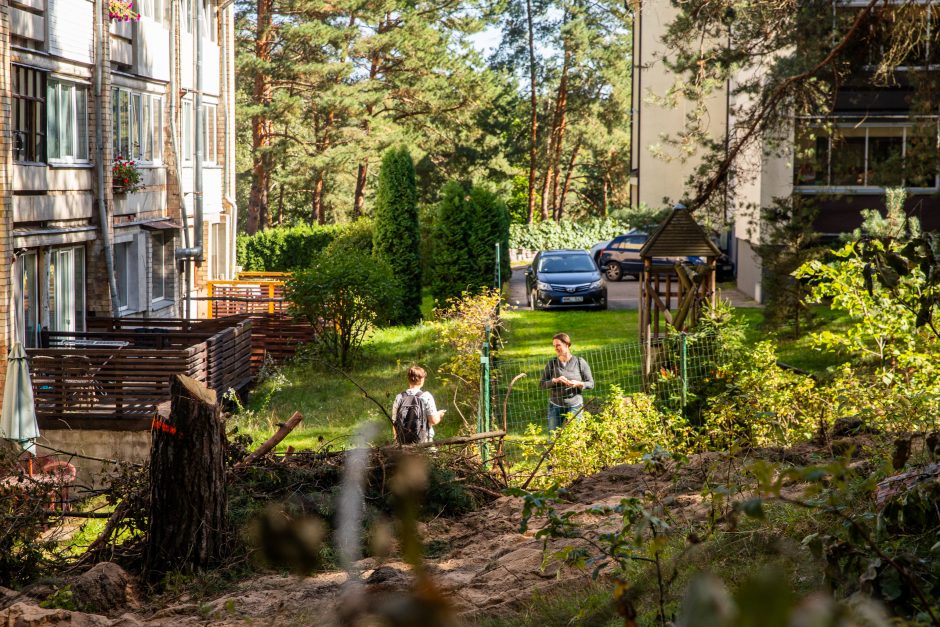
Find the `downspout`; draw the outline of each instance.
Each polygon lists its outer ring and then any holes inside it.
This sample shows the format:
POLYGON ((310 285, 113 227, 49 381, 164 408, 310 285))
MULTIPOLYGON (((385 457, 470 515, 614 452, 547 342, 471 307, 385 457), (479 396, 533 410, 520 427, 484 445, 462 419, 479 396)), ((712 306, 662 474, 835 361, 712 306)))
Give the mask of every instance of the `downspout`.
POLYGON ((103 121, 102 110, 102 79, 104 71, 103 65, 105 45, 110 46, 110 41, 105 41, 103 34, 103 0, 95 0, 94 6, 96 14, 95 18, 97 43, 96 50, 95 78, 96 100, 95 112, 96 120, 96 170, 98 189, 98 217, 104 251, 106 270, 109 286, 112 318, 119 317, 118 295, 114 269, 114 262, 109 220, 107 208, 102 130, 103 121))
POLYGON ((193 0, 195 7, 195 26, 194 30, 195 44, 195 98, 194 113, 195 121, 194 125, 195 145, 194 190, 194 256, 197 263, 201 263, 204 259, 203 234, 203 159, 205 148, 205 137, 203 125, 203 39, 202 26, 204 22, 207 30, 209 26, 208 21, 203 13, 203 0, 193 0))

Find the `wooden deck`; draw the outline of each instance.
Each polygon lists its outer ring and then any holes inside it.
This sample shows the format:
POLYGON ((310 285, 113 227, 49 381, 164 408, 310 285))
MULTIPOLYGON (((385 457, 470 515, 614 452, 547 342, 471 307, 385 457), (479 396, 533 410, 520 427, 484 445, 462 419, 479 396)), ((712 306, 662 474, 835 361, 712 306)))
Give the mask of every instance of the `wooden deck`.
POLYGON ((169 399, 170 376, 181 373, 203 382, 221 395, 231 388, 239 389, 251 382, 251 320, 229 318, 215 321, 151 320, 133 319, 101 319, 89 321, 89 331, 85 333, 49 333, 42 336, 48 347, 27 350, 30 360, 36 411, 41 429, 109 429, 128 430, 149 429, 158 404, 169 399))

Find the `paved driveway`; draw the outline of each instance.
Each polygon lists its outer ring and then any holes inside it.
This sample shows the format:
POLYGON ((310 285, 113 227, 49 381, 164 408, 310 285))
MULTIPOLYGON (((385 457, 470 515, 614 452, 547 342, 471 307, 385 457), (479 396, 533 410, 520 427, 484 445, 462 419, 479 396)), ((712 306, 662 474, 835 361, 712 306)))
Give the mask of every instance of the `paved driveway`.
MULTIPOLYGON (((631 278, 627 278, 619 282, 608 281, 608 296, 609 308, 614 310, 633 309, 638 309, 639 287, 639 282, 631 278)), ((510 283, 509 303, 514 306, 526 307, 525 282, 524 276, 525 266, 513 268, 510 283)), ((734 307, 759 307, 760 305, 736 289, 720 289, 721 297, 730 301, 734 307)))

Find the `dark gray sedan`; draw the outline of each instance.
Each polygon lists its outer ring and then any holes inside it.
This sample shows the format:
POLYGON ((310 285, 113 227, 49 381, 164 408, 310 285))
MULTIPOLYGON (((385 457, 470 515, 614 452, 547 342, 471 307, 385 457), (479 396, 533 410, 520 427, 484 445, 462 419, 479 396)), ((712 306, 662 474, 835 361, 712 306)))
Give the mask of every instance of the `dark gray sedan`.
POLYGON ((604 278, 588 252, 581 250, 549 250, 538 253, 525 273, 527 297, 528 304, 532 309, 555 308, 586 308, 607 309, 607 286, 604 278))

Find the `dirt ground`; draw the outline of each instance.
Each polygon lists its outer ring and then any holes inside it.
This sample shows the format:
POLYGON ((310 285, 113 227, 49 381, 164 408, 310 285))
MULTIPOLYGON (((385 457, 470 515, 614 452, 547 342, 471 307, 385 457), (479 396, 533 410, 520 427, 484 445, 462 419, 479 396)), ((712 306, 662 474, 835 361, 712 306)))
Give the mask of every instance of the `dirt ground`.
MULTIPOLYGON (((511 616, 536 592, 547 592, 554 588, 573 589, 590 578, 588 573, 555 564, 543 565, 543 542, 533 536, 540 526, 536 520, 527 533, 520 533, 522 499, 504 496, 458 520, 439 518, 422 525, 421 532, 426 546, 432 548, 426 561, 428 574, 453 612, 468 623, 484 616, 511 616)), ((60 624, 65 612, 75 625, 329 625, 341 623, 339 609, 349 605, 342 602, 347 576, 342 572, 329 572, 307 577, 272 574, 244 581, 237 588, 209 601, 198 602, 184 595, 173 604, 156 610, 138 606, 112 618, 27 607, 21 601, 0 612, 0 624, 33 625, 60 624), (50 615, 40 618, 36 612, 58 612, 58 619, 50 615)), ((696 456, 686 465, 650 469, 640 465, 619 465, 573 483, 569 491, 570 503, 560 509, 582 510, 595 505, 615 505, 626 497, 653 497, 655 501, 668 503, 669 520, 678 525, 704 518, 707 509, 700 494, 704 481, 715 482, 745 466, 749 460, 712 453, 696 456)), ((357 563, 362 575, 364 595, 393 595, 413 587, 409 566, 396 558, 380 563, 370 558, 357 563)), ((827 451, 807 445, 796 449, 772 449, 760 451, 755 457, 801 465, 829 458, 827 451)), ((610 522, 595 518, 584 523, 601 527, 610 522)), ((799 493, 799 485, 787 489, 799 493)))

